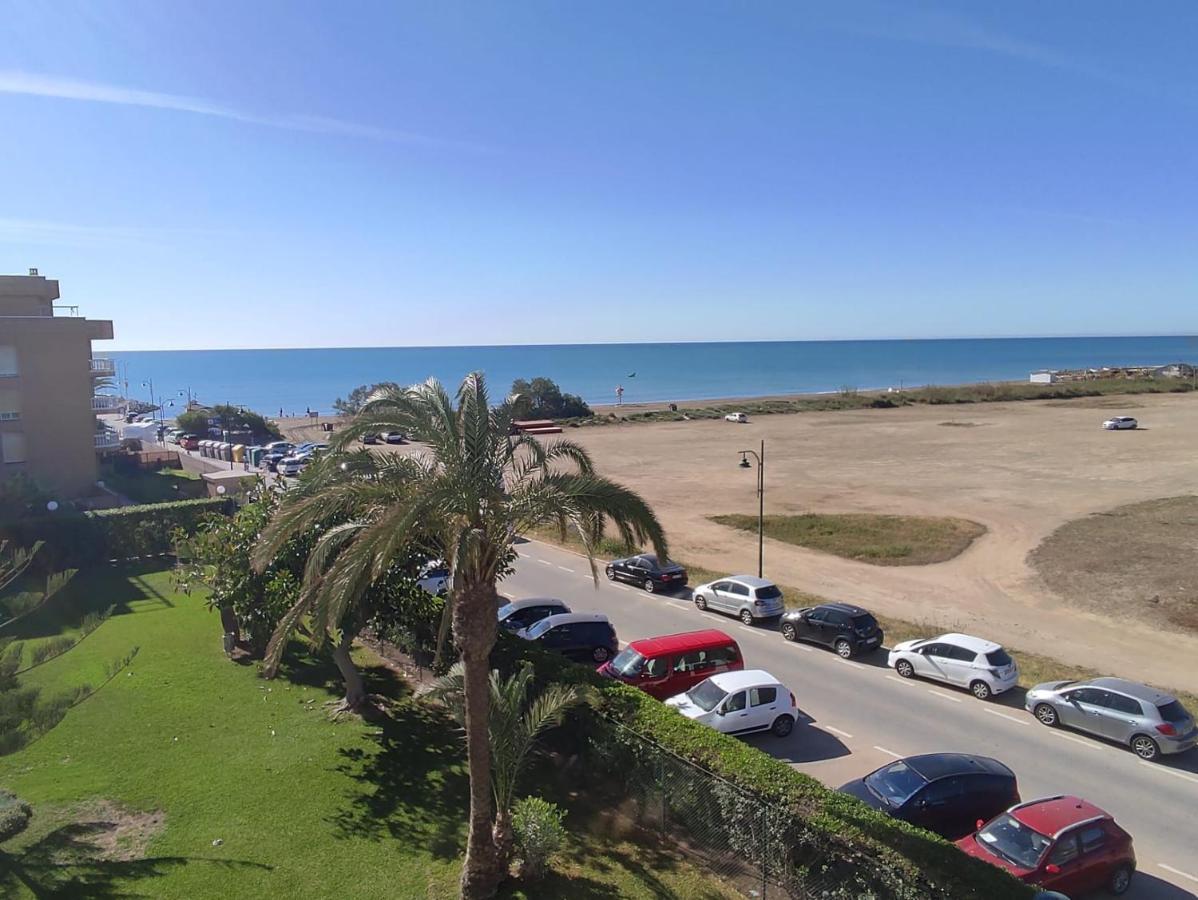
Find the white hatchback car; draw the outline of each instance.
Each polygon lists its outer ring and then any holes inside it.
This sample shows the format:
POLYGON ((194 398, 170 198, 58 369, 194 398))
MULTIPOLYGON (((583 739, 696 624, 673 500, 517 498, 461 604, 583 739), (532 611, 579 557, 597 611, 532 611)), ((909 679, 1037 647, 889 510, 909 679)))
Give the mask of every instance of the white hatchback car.
POLYGON ((302 456, 292 455, 279 460, 276 465, 276 471, 281 474, 287 476, 295 476, 299 475, 307 464, 308 460, 302 456))
POLYGON ((726 421, 737 423, 748 423, 748 418, 746 414, 742 412, 735 412, 724 415, 725 422, 726 421))
POLYGON ((1138 423, 1134 417, 1126 416, 1116 416, 1103 422, 1103 428, 1107 430, 1118 430, 1137 429, 1138 423))
POLYGON ((792 731, 798 714, 794 694, 769 673, 763 670, 740 670, 713 675, 686 692, 667 699, 665 703, 689 718, 727 734, 744 734, 767 730, 782 738, 792 731))
POLYGON ((906 641, 896 644, 889 654, 888 663, 903 678, 920 676, 968 688, 978 699, 984 700, 1015 687, 1018 681, 1018 668, 1015 662, 999 644, 969 635, 950 633, 935 638, 906 641))

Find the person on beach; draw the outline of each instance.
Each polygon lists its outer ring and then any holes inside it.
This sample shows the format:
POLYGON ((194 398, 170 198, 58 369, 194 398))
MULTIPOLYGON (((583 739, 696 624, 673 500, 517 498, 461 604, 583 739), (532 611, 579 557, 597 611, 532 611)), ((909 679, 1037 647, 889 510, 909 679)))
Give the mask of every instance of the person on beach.
POLYGON ((616 394, 616 406, 622 406, 622 399, 624 391, 622 385, 618 385, 615 392, 616 394))

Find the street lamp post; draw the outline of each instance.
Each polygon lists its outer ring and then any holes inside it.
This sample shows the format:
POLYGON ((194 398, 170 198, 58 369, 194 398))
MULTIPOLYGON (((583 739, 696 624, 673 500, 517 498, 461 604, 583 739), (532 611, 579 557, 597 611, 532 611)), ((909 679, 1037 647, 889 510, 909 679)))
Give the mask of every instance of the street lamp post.
POLYGON ((759 452, 749 449, 739 451, 741 455, 741 460, 739 464, 741 468, 752 468, 747 456, 753 456, 757 464, 757 492, 759 500, 759 511, 758 534, 759 541, 758 568, 758 578, 763 577, 763 540, 764 518, 764 462, 765 452, 763 439, 761 443, 759 452))

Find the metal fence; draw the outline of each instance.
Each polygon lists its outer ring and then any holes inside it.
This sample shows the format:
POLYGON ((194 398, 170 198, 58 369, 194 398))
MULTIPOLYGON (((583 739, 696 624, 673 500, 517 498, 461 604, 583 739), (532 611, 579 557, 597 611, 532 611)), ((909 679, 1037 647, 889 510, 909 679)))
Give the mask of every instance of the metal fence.
POLYGON ((624 776, 627 796, 622 809, 638 826, 658 833, 701 867, 714 873, 747 896, 765 900, 867 897, 873 893, 845 883, 821 849, 794 846, 794 813, 699 766, 613 719, 606 719, 616 740, 610 743, 601 741, 591 747, 592 753, 609 756, 608 762, 624 776))

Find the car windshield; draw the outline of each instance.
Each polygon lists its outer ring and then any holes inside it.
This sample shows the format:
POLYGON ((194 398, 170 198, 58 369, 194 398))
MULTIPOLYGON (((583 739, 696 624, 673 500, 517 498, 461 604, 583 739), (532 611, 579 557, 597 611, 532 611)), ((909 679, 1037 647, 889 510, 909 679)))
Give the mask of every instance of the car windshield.
POLYGON ((991 666, 998 667, 1004 667, 1012 664, 1012 659, 1004 649, 1000 648, 986 654, 986 659, 991 666))
POLYGON ((865 778, 865 784, 870 791, 889 805, 896 808, 901 806, 914 794, 927 783, 926 779, 901 760, 873 773, 865 778))
POLYGON ((626 677, 634 677, 640 673, 645 662, 645 658, 632 648, 625 648, 611 662, 612 669, 626 677))
POLYGON ((514 603, 509 603, 499 608, 498 613, 498 620, 501 622, 509 617, 517 608, 514 603))
POLYGON ((553 624, 550 620, 551 616, 540 620, 529 628, 527 632, 528 637, 532 639, 537 639, 550 629, 553 624))
POLYGON ((1051 839, 1035 831, 1005 812, 983 828, 977 835, 978 844, 997 856, 1013 864, 1023 868, 1035 868, 1051 844, 1051 839))
POLYGON ((855 617, 852 621, 854 629, 859 633, 870 633, 877 629, 877 623, 875 618, 871 615, 867 614, 855 617))
POLYGON ((756 591, 756 597, 760 599, 775 599, 782 596, 781 592, 777 586, 773 585, 759 588, 756 591))
POLYGON ((726 697, 728 693, 715 684, 711 679, 707 679, 688 692, 687 696, 691 702, 706 712, 710 711, 726 697))
POLYGON ((1180 702, 1176 700, 1156 706, 1163 721, 1170 722, 1178 722, 1191 718, 1190 714, 1180 702))

